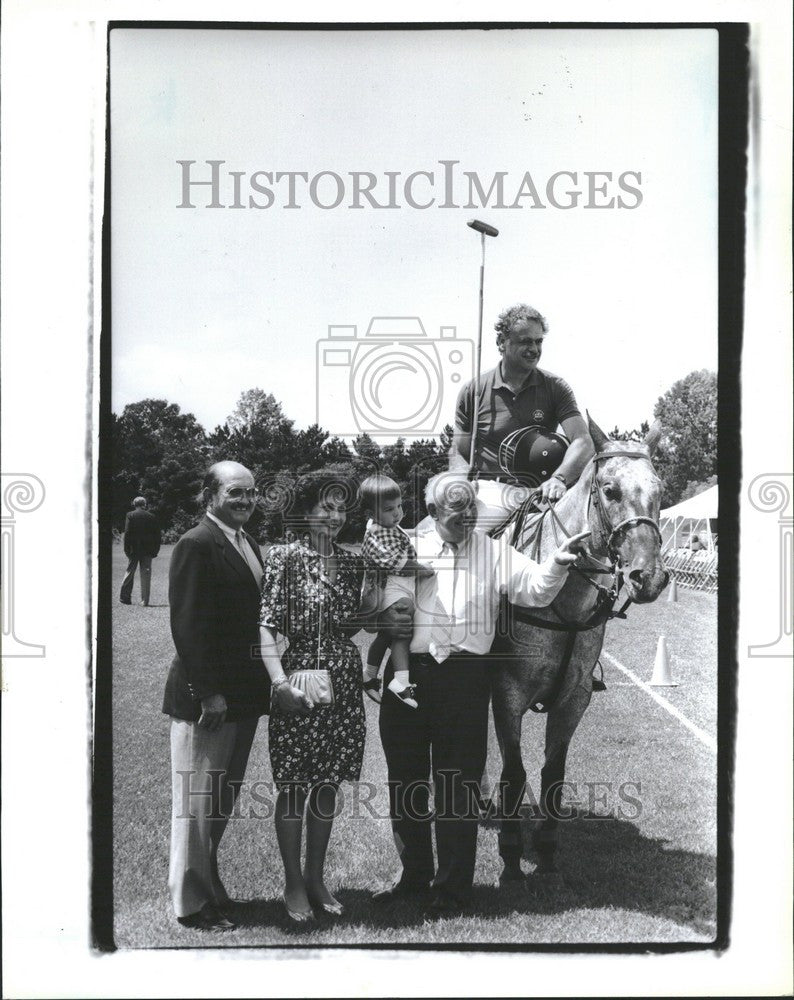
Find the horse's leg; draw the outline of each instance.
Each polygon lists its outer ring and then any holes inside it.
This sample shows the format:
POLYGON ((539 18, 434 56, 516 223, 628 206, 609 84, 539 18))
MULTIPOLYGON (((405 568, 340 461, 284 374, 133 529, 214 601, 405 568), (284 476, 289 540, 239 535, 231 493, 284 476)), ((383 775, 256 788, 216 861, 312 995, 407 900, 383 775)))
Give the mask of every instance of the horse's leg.
POLYGON ((533 834, 533 845, 538 859, 537 876, 557 874, 556 857, 560 820, 563 816, 561 804, 567 754, 571 739, 591 699, 592 692, 590 671, 577 685, 573 691, 563 692, 562 696, 550 709, 547 717, 544 764, 541 773, 541 795, 540 802, 543 818, 539 827, 533 834))
POLYGON ((500 783, 500 815, 499 850, 503 865, 500 882, 523 880, 520 862, 523 850, 519 811, 526 785, 526 775, 521 756, 521 730, 523 714, 526 710, 525 697, 518 678, 513 676, 507 666, 503 664, 496 670, 493 685, 493 711, 495 727, 503 762, 500 783))

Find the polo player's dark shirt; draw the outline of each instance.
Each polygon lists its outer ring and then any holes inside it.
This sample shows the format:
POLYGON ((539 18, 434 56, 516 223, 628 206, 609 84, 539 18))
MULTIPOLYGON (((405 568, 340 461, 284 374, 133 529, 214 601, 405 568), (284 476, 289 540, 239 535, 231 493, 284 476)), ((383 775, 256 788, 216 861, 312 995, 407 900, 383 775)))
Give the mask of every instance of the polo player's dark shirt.
POLYGON ((532 425, 540 425, 550 431, 555 431, 562 421, 573 416, 581 416, 570 386, 560 377, 539 369, 533 370, 516 394, 503 381, 500 366, 482 374, 477 387, 473 379, 461 389, 458 397, 455 420, 456 428, 468 434, 472 428, 472 416, 477 398, 477 451, 475 461, 476 468, 482 472, 499 473, 498 452, 500 443, 512 431, 532 425))

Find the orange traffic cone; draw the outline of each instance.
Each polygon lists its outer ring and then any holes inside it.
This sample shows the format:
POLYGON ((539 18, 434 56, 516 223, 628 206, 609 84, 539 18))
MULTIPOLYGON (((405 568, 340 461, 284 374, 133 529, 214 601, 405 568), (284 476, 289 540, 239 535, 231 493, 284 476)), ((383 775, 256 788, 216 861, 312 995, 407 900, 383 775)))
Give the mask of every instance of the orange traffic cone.
POLYGON ((665 636, 660 636, 658 642, 652 678, 650 682, 650 686, 679 686, 672 679, 671 671, 666 641, 665 636))
POLYGON ((667 601, 670 603, 679 601, 678 600, 677 582, 674 576, 670 582, 667 601))

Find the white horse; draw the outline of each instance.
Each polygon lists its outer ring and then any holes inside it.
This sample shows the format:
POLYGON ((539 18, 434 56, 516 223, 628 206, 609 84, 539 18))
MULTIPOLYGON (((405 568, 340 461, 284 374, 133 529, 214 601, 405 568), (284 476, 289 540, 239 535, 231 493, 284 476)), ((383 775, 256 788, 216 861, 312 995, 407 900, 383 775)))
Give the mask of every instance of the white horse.
POLYGON ((547 712, 544 762, 539 803, 543 818, 533 842, 538 858, 538 874, 556 873, 556 855, 562 786, 569 743, 589 703, 593 688, 593 672, 602 648, 606 625, 618 600, 645 604, 656 600, 669 579, 663 565, 658 520, 662 487, 650 460, 662 432, 657 423, 642 443, 610 441, 588 416, 596 452, 576 484, 552 508, 531 516, 525 504, 508 527, 513 546, 541 561, 568 535, 589 530, 588 557, 578 572, 573 570, 559 595, 548 608, 526 610, 510 607, 494 648, 500 655, 493 682, 493 714, 502 757, 499 848, 503 864, 501 882, 523 878, 520 866, 522 847, 519 812, 527 781, 520 748, 522 719, 527 711, 547 712))

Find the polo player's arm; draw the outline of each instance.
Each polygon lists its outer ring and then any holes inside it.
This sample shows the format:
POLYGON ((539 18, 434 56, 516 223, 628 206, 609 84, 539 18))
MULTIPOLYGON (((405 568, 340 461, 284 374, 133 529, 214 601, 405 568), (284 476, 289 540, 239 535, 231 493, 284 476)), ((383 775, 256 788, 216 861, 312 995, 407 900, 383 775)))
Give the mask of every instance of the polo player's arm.
POLYGON ((457 398, 455 414, 453 435, 449 455, 449 471, 457 471, 468 472, 469 467, 473 421, 476 394, 473 382, 469 382, 461 388, 457 398))
POLYGON ((503 536, 495 543, 498 547, 495 569, 497 582, 500 593, 506 594, 510 603, 525 607, 545 607, 551 603, 565 584, 568 576, 568 567, 559 563, 553 553, 543 563, 538 563, 521 553, 507 542, 507 537, 503 536))
POLYGON ((585 466, 595 453, 593 443, 586 422, 580 415, 567 417, 561 423, 564 432, 570 443, 562 462, 557 471, 565 477, 565 481, 568 486, 572 485, 579 477, 585 466))

